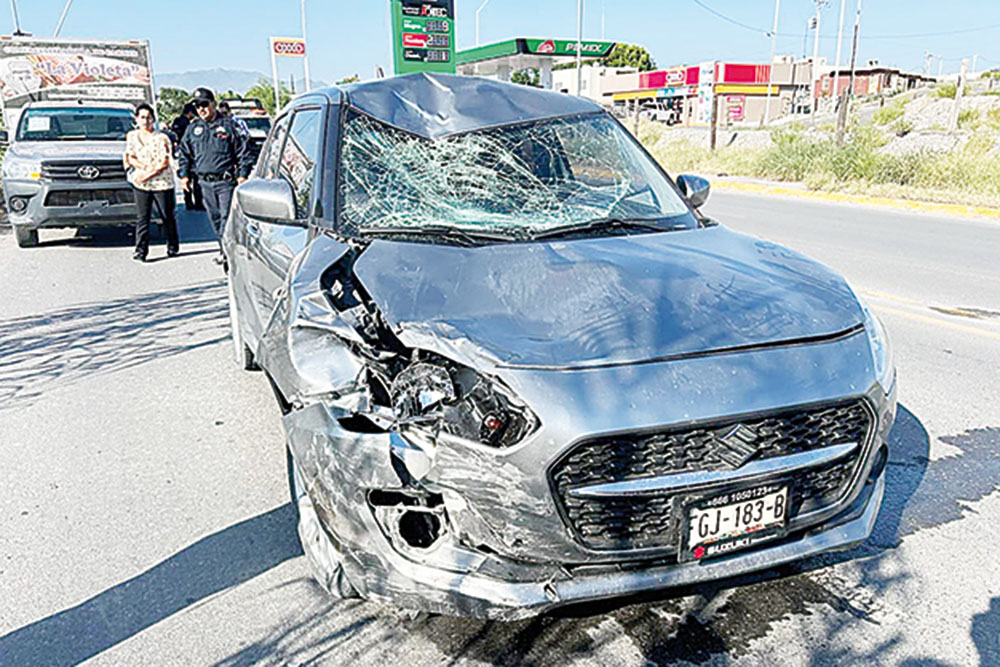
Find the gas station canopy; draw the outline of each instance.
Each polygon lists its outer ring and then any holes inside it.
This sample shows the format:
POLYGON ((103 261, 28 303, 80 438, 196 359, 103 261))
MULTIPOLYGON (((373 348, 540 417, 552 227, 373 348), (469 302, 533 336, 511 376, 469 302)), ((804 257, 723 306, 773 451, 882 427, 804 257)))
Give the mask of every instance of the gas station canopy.
MULTIPOLYGON (((552 89, 552 66, 575 61, 577 54, 577 41, 572 39, 550 39, 517 38, 460 51, 455 55, 459 74, 494 77, 507 82, 513 72, 528 69, 537 69, 540 74, 540 82, 543 88, 552 89)), ((612 51, 617 43, 601 41, 582 41, 583 58, 606 58, 612 51)))

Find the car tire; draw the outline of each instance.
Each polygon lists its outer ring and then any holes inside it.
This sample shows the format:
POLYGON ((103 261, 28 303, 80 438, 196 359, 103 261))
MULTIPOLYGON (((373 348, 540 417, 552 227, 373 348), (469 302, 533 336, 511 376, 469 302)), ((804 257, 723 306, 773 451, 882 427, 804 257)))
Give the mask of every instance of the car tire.
POLYGON ((14 226, 15 237, 18 246, 24 248, 35 247, 38 243, 38 231, 35 229, 31 229, 18 226, 14 226))
POLYGON ((322 525, 309 495, 304 487, 300 470, 290 450, 286 447, 289 487, 297 521, 297 530, 302 548, 310 568, 313 577, 319 585, 333 597, 341 599, 360 598, 357 590, 349 580, 341 562, 341 557, 322 525))
POLYGON ((242 332, 239 323, 239 316, 238 305, 235 296, 235 291, 232 281, 232 276, 230 276, 228 281, 228 292, 229 310, 235 362, 242 370, 251 371, 256 371, 261 369, 256 363, 253 353, 243 339, 242 332))

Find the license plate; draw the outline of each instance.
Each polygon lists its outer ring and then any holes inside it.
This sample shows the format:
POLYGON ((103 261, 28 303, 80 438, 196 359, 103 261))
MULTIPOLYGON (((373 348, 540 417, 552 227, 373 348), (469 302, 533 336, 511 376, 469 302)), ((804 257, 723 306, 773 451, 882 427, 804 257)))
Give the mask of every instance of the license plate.
POLYGON ((715 496, 694 500, 685 507, 686 522, 680 556, 681 561, 699 560, 729 553, 752 546, 760 542, 778 537, 782 534, 786 525, 788 502, 788 486, 771 486, 727 492, 715 496))

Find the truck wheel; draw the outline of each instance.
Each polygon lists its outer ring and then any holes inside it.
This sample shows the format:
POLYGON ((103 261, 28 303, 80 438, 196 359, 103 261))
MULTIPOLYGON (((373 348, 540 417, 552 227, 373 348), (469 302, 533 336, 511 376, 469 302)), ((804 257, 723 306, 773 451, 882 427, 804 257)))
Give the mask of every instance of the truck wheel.
POLYGON ((242 370, 253 371, 260 370, 260 368, 256 363, 252 352, 243 340, 239 323, 238 306, 236 301, 234 288, 232 282, 231 274, 228 281, 228 295, 230 319, 235 359, 237 364, 242 370))
POLYGON ((32 229, 16 226, 14 228, 17 245, 22 248, 36 247, 38 243, 38 232, 36 229, 32 229))
POLYGON ((341 562, 341 558, 322 525, 311 500, 304 487, 300 470, 291 453, 286 447, 289 483, 293 504, 296 509, 299 539, 314 578, 320 586, 335 598, 344 599, 361 597, 348 579, 341 562))

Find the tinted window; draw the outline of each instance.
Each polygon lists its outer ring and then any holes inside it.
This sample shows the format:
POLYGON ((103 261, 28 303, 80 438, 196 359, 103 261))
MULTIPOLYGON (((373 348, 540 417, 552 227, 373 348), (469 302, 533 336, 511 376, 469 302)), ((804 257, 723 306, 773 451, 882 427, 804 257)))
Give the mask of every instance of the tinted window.
POLYGON ((265 157, 261 159, 262 169, 261 175, 265 178, 276 178, 278 170, 278 161, 291 116, 289 115, 278 120, 272 133, 266 149, 265 157))
POLYGON ((301 219, 309 216, 309 206, 313 189, 313 185, 319 159, 322 134, 322 113, 320 109, 307 109, 296 113, 280 161, 280 173, 293 187, 297 213, 297 217, 301 219))

